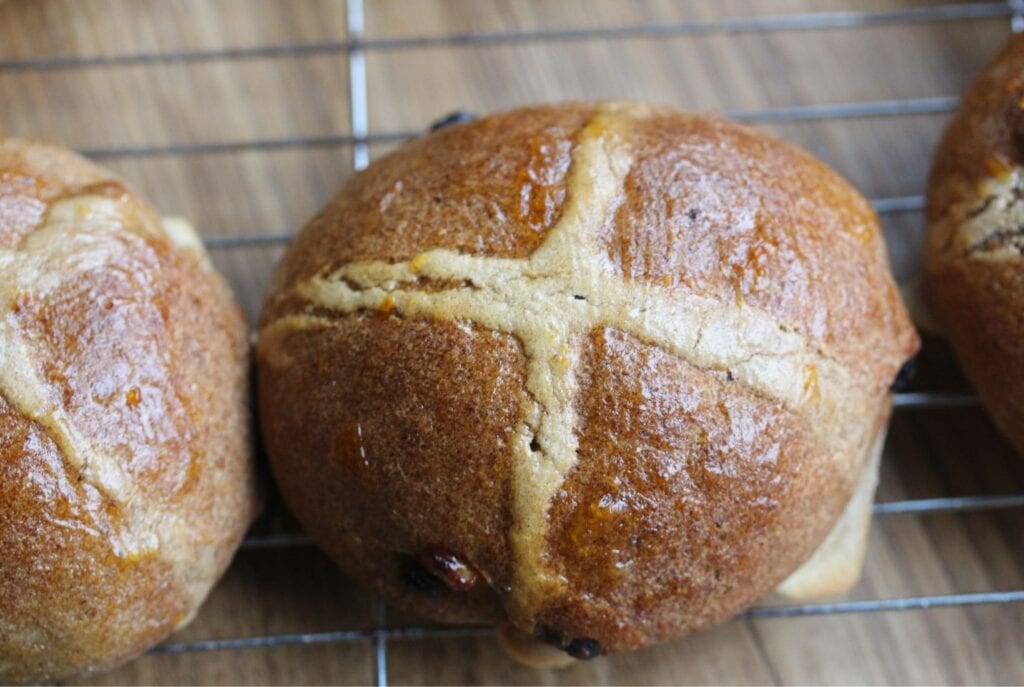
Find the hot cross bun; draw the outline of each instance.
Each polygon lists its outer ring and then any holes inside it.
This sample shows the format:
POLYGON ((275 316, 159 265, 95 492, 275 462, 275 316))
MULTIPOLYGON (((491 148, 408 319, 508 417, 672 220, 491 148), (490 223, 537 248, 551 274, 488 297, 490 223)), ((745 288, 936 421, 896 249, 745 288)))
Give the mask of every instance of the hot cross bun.
POLYGON ((194 232, 181 220, 162 223, 149 206, 109 172, 61 148, 0 137, 0 682, 53 680, 112 666, 136 656, 188 621, 228 563, 258 507, 251 457, 247 389, 247 326, 224 283, 213 270, 194 232))
POLYGON ((997 425, 1020 451, 1024 451, 1024 287, 1024 53, 1024 36, 1017 35, 969 87, 936 152, 930 179, 924 283, 926 296, 940 328, 949 338, 965 372, 997 425))
POLYGON ((307 226, 282 259, 262 319, 258 346, 260 414, 269 457, 283 494, 299 519, 341 566, 394 603, 437 620, 499 624, 509 650, 533 662, 548 662, 545 644, 579 659, 639 647, 720 622, 776 588, 794 596, 841 591, 858 576, 879 453, 890 410, 890 384, 918 342, 889 272, 883 240, 872 207, 834 172, 807 154, 761 132, 717 117, 628 103, 538 106, 448 126, 405 145, 356 175, 307 226))

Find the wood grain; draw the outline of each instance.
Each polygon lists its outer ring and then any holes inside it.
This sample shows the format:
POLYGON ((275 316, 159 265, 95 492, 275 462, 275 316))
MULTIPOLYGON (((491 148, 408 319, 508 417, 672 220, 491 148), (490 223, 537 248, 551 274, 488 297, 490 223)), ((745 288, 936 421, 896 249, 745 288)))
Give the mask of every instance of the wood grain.
MULTIPOLYGON (((373 132, 416 130, 453 109, 489 111, 534 101, 588 98, 637 98, 697 109, 756 110, 790 105, 956 95, 1008 36, 1006 18, 951 23, 747 34, 564 41, 370 51, 367 57, 370 127, 373 132)), ((493 683, 555 684, 1024 683, 1024 604, 1011 605, 783 620, 736 621, 659 647, 587 663, 562 672, 530 671, 508 661, 490 635, 467 639, 397 640, 389 642, 390 679, 396 684, 493 683)), ((89 149, 336 135, 350 132, 346 54, 338 51, 316 55, 44 70, 0 69, 0 132, 89 149)), ((344 1, 324 0, 9 0, 0 4, 0 60, 222 49, 342 40, 346 37, 344 1)), ((101 160, 125 176, 165 213, 188 216, 205 235, 268 234, 299 228, 351 174, 351 150, 341 145, 206 154, 105 157, 101 160)), ((864 578, 850 599, 1024 588, 1024 511, 1017 509, 967 515, 891 516, 876 519, 864 578)), ((810 11, 883 10, 928 7, 933 2, 902 0, 647 1, 581 0, 367 0, 366 29, 370 37, 705 20, 810 11)), ((373 627, 369 598, 312 548, 242 552, 195 622, 172 641, 373 627)), ((900 412, 893 421, 878 500, 1024 491, 1024 462, 999 438, 981 410, 900 412)), ((919 195, 945 114, 782 123, 767 128, 823 157, 870 196, 919 195)), ((148 656, 91 683, 365 683, 374 680, 372 641, 313 646, 148 656)), ((251 318, 257 314, 277 249, 216 250, 215 257, 251 318)), ((919 212, 884 217, 895 269, 902 279, 915 273, 922 228, 919 212)), ((956 389, 964 384, 942 342, 927 341, 918 387, 956 389)), ((418 625, 420 620, 389 611, 386 622, 395 626, 418 625)), ((394 146, 373 145, 374 157, 394 146)))

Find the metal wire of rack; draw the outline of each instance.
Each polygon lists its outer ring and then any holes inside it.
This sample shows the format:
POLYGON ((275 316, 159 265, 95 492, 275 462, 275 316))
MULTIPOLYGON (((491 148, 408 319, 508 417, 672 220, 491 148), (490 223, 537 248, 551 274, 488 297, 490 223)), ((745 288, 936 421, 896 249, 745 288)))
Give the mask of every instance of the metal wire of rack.
MULTIPOLYGON (((476 46, 537 42, 611 40, 642 38, 667 39, 688 36, 889 26, 1002 18, 1010 21, 1013 32, 1024 30, 1024 0, 948 3, 901 10, 825 12, 590 28, 516 30, 399 37, 364 37, 363 0, 347 0, 348 37, 344 40, 224 49, 118 55, 61 56, 0 60, 0 72, 58 70, 138 65, 299 57, 328 54, 346 55, 348 67, 351 134, 84 149, 80 152, 92 158, 144 157, 302 148, 350 147, 354 170, 366 168, 371 144, 397 142, 419 135, 418 131, 369 132, 366 52, 422 48, 476 46)), ((166 643, 150 651, 154 654, 177 654, 370 640, 374 643, 376 685, 388 685, 388 644, 389 640, 470 637, 490 633, 492 628, 476 626, 436 626, 388 627, 384 602, 373 599, 373 627, 323 632, 277 634, 166 643)), ((891 612, 989 604, 1024 603, 1024 589, 1018 590, 901 597, 751 608, 738 617, 748 619, 805 617, 838 614, 891 612)), ((736 120, 759 123, 950 113, 957 105, 956 96, 932 97, 806 105, 724 113, 736 120)), ((874 517, 959 513, 1024 507, 1024 494, 929 498, 875 503, 874 517)), ((978 400, 970 395, 933 392, 895 393, 895 411, 950 409, 976 406, 978 400)), ((285 245, 295 235, 288 229, 276 233, 204 237, 207 247, 216 250, 285 245)), ((307 535, 288 533, 247 537, 244 549, 282 549, 314 544, 307 535)), ((924 209, 924 197, 915 195, 871 198, 878 214, 917 213, 924 209)))

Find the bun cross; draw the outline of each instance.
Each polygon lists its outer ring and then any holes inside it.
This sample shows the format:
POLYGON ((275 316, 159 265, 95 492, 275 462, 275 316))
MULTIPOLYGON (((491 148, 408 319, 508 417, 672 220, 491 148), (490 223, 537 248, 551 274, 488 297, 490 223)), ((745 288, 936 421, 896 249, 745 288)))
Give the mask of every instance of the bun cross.
MULTIPOLYGON (((737 300, 719 301, 679 284, 671 287, 627 281, 602 252, 597 238, 623 195, 624 182, 632 164, 631 132, 634 121, 647 115, 646 107, 607 103, 594 115, 580 134, 569 171, 566 202, 559 220, 533 255, 523 259, 474 256, 447 250, 428 250, 404 262, 362 261, 327 270, 296 284, 291 292, 311 307, 344 315, 370 311, 400 318, 468 322, 517 337, 528 363, 519 424, 512 438, 514 521, 512 535, 517 580, 533 582, 516 587, 533 592, 532 598, 516 600, 526 615, 544 596, 538 589, 558 587, 557 575, 545 569, 542 557, 548 507, 577 461, 576 374, 582 343, 591 330, 611 326, 708 372, 746 386, 809 418, 811 428, 826 427, 813 418, 834 416, 845 403, 869 403, 875 391, 855 383, 849 371, 810 340, 782 325, 768 313, 737 300)), ((287 360, 283 341, 289 331, 330 326, 330 315, 292 314, 264 324, 260 343, 262 360, 287 360)), ((839 461, 859 460, 862 456, 849 448, 862 443, 869 427, 852 427, 850 433, 820 432, 817 439, 839 461)))

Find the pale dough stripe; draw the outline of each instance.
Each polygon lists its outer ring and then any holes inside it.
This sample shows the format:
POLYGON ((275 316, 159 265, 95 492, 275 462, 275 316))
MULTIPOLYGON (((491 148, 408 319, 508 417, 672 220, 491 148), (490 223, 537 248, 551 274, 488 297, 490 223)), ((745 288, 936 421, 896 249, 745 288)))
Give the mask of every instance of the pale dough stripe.
MULTIPOLYGON (((594 239, 620 193, 632 161, 630 121, 644 112, 612 105, 594 117, 581 134, 569 175, 566 204, 561 219, 549 232, 543 245, 529 259, 504 259, 464 255, 446 250, 433 250, 396 265, 378 261, 354 263, 296 285, 295 293, 313 305, 344 313, 379 309, 410 318, 467 321, 518 337, 528 362, 522 421, 513 439, 515 520, 512 533, 518 590, 539 590, 532 598, 514 598, 511 613, 528 619, 544 594, 564 583, 542 563, 547 508, 577 460, 576 420, 572 402, 577 389, 576 371, 584 338, 597 327, 612 326, 703 369, 729 370, 736 382, 784 403, 786 407, 807 417, 813 430, 831 428, 829 435, 818 433, 820 444, 833 452, 837 460, 857 460, 853 447, 862 442, 866 427, 848 425, 836 435, 835 423, 814 421, 858 412, 852 406, 872 402, 844 367, 826 357, 800 335, 786 330, 766 313, 744 305, 722 302, 682 290, 628 282, 616 273, 594 239), (417 290, 417 282, 422 278, 461 286, 441 291, 417 290), (529 448, 534 436, 541 450, 529 448)), ((292 330, 331 326, 328 319, 295 314, 266 325, 260 337, 261 358, 279 365, 288 360, 283 338, 292 330)))
MULTIPOLYGON (((38 424, 57 445, 67 466, 69 475, 78 475, 107 499, 127 508, 137 495, 132 479, 124 472, 118 459, 97 449, 88 437, 76 427, 57 392, 41 377, 39 364, 32 350, 34 343, 26 339, 14 320, 15 303, 22 293, 46 293, 56 289, 72 275, 91 269, 108 267, 115 258, 126 251, 126 242, 141 240, 124 225, 132 213, 131 200, 84 194, 52 204, 43 224, 29 234, 15 250, 0 250, 0 394, 22 416, 38 424)), ((160 548, 160 542, 152 528, 133 526, 108 533, 117 554, 129 558, 147 554, 160 548)), ((164 230, 169 239, 183 249, 193 251, 208 270, 209 261, 191 227, 180 220, 172 220, 164 230)), ((174 535, 186 540, 194 536, 180 527, 181 532, 174 535)), ((184 569, 194 561, 183 559, 177 562, 184 569)), ((170 523, 165 521, 162 526, 169 530, 170 523)))
POLYGON ((953 257, 965 256, 973 259, 997 262, 1022 258, 1020 246, 1024 244, 1024 169, 1018 166, 982 180, 970 193, 965 193, 965 199, 951 206, 940 222, 939 231, 948 243, 946 250, 953 250, 953 257), (1018 236, 1019 240, 1007 240, 990 247, 984 245, 993 239, 1018 236))
POLYGON ((90 441, 77 430, 60 401, 39 374, 39 365, 32 354, 30 342, 24 340, 14 321, 14 305, 21 291, 46 292, 56 288, 79 266, 84 268, 109 262, 109 256, 123 250, 118 239, 123 221, 123 210, 119 201, 99 196, 84 196, 55 203, 49 211, 45 224, 31 233, 17 250, 0 250, 0 393, 24 416, 43 426, 60 449, 66 461, 90 484, 107 497, 118 502, 126 502, 130 497, 130 481, 121 469, 117 460, 93 449, 90 441))

